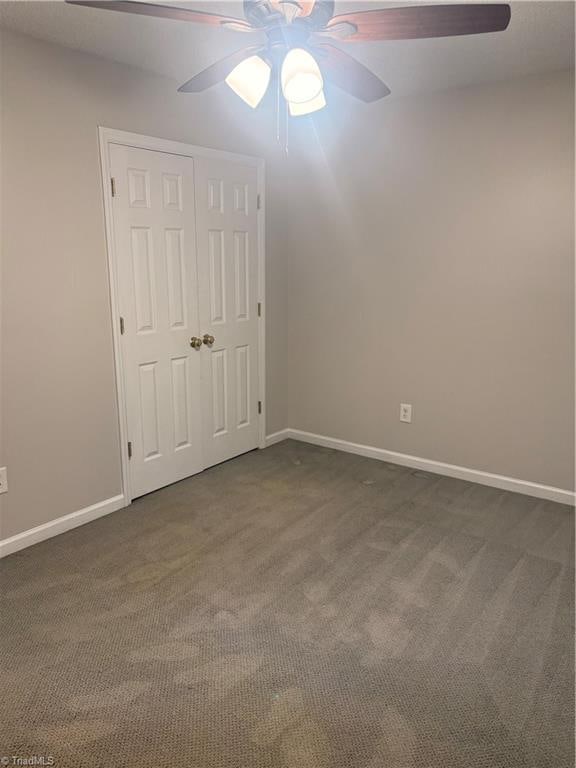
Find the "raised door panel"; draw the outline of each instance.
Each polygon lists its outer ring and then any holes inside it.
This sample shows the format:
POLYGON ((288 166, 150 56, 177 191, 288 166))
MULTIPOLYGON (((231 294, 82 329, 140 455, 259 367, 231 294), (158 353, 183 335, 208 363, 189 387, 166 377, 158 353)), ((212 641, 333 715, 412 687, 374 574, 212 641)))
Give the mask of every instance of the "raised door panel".
MULTIPOLYGON (((207 207, 209 211, 224 214, 224 183, 222 179, 215 179, 211 178, 207 180, 207 207)), ((203 190, 199 190, 201 195, 203 190)))
POLYGON ((140 403, 140 420, 142 428, 142 450, 144 462, 155 459, 161 455, 159 424, 159 396, 157 382, 157 375, 158 361, 139 365, 140 403))
POLYGON ((233 199, 234 211, 248 216, 248 210, 249 188, 248 184, 238 183, 233 183, 233 199))
POLYGON ((249 345, 236 346, 236 379, 235 383, 236 391, 236 428, 244 428, 250 426, 250 394, 251 390, 250 385, 250 349, 249 345))
POLYGON ((175 173, 162 173, 163 197, 163 205, 166 210, 182 211, 182 175, 175 173))
POLYGON ((235 311, 235 317, 237 321, 244 321, 249 319, 250 295, 250 279, 249 262, 250 256, 248 238, 248 233, 234 231, 233 236, 234 258, 235 311))
POLYGON ((156 305, 155 288, 155 266, 153 262, 153 249, 150 227, 131 227, 130 232, 133 278, 133 287, 135 303, 136 329, 138 333, 149 333, 155 330, 156 305))
POLYGON ((227 349, 218 349, 212 351, 210 356, 211 358, 210 375, 212 394, 212 403, 213 407, 212 422, 213 427, 212 432, 214 436, 220 436, 228 433, 228 387, 227 364, 227 349))
MULTIPOLYGON (((166 261, 166 274, 168 293, 168 308, 169 324, 171 329, 184 329, 187 325, 187 308, 192 298, 187 295, 186 282, 186 272, 184 238, 183 229, 164 229, 164 241, 166 261)), ((191 301, 195 302, 195 296, 191 301)))
POLYGON ((127 168, 127 174, 129 201, 129 206, 133 208, 150 208, 151 204, 150 185, 150 172, 148 169, 136 168, 127 168))
POLYGON ((208 237, 209 281, 210 305, 210 319, 212 324, 221 324, 226 322, 226 276, 224 230, 208 230, 208 237))
POLYGON ((189 372, 189 357, 180 357, 171 359, 172 403, 174 432, 172 447, 174 452, 190 446, 192 437, 192 426, 190 422, 190 399, 192 387, 189 372))

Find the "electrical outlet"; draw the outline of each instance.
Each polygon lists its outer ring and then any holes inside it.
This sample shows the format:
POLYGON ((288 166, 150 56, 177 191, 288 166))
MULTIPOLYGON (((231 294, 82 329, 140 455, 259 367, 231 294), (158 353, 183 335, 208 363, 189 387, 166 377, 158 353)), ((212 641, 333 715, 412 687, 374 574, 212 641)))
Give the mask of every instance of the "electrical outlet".
POLYGON ((0 469, 0 494, 8 491, 7 468, 2 466, 0 469))
POLYGON ((411 423, 412 419, 412 405, 410 404, 400 403, 400 421, 408 423, 411 423))

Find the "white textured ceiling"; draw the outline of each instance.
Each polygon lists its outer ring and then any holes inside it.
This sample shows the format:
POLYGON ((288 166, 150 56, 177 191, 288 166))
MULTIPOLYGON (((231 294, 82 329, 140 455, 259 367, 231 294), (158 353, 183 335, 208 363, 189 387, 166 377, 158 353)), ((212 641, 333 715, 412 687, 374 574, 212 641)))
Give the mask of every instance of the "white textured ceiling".
MULTIPOLYGON (((569 2, 526 0, 512 3, 512 19, 507 32, 456 38, 346 45, 346 49, 376 72, 390 87, 394 95, 422 92, 572 68, 574 57, 574 3, 569 2)), ((261 36, 172 21, 72 6, 51 0, 34 1, 0 2, 2 24, 25 34, 168 76, 180 84, 222 55, 259 40, 261 36)), ((241 2, 200 2, 183 3, 192 8, 243 16, 241 2)), ((405 4, 401 3, 336 2, 336 12, 405 4)))

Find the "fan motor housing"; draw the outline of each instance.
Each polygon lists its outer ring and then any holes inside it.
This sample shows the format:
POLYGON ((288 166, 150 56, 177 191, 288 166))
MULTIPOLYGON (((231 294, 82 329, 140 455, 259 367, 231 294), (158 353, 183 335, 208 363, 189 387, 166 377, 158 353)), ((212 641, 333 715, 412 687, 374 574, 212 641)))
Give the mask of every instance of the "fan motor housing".
POLYGON ((282 14, 274 9, 269 0, 244 0, 243 7, 246 20, 256 27, 265 27, 272 23, 280 23, 284 18, 282 14))
MULTIPOLYGON (((243 5, 246 20, 256 27, 266 28, 272 26, 292 26, 287 24, 284 14, 269 0, 244 0, 243 5)), ((334 15, 335 0, 316 0, 312 9, 308 15, 298 16, 293 20, 295 25, 308 27, 311 31, 323 28, 334 15)), ((295 0, 294 5, 298 4, 295 0)))
POLYGON ((307 27, 301 27, 294 24, 289 26, 275 26, 266 30, 269 46, 272 48, 292 48, 304 46, 313 31, 307 27))

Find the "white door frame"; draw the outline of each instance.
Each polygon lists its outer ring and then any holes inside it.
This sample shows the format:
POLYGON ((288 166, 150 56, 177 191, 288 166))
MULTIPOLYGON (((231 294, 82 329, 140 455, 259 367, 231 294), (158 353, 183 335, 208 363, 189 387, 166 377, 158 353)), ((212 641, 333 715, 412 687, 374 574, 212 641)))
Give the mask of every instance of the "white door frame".
POLYGON ((265 395, 265 318, 266 309, 265 298, 265 164, 263 159, 183 143, 104 127, 98 127, 104 209, 112 322, 119 435, 123 493, 127 505, 132 499, 130 483, 126 397, 122 348, 120 341, 120 315, 118 281, 118 256, 116 252, 113 225, 112 191, 109 148, 111 144, 118 144, 134 148, 151 150, 194 158, 199 156, 242 163, 257 168, 257 191, 260 203, 257 217, 258 237, 257 251, 258 255, 258 301, 261 306, 258 340, 259 378, 259 399, 262 404, 259 425, 259 448, 266 447, 265 434, 266 400, 265 395))

